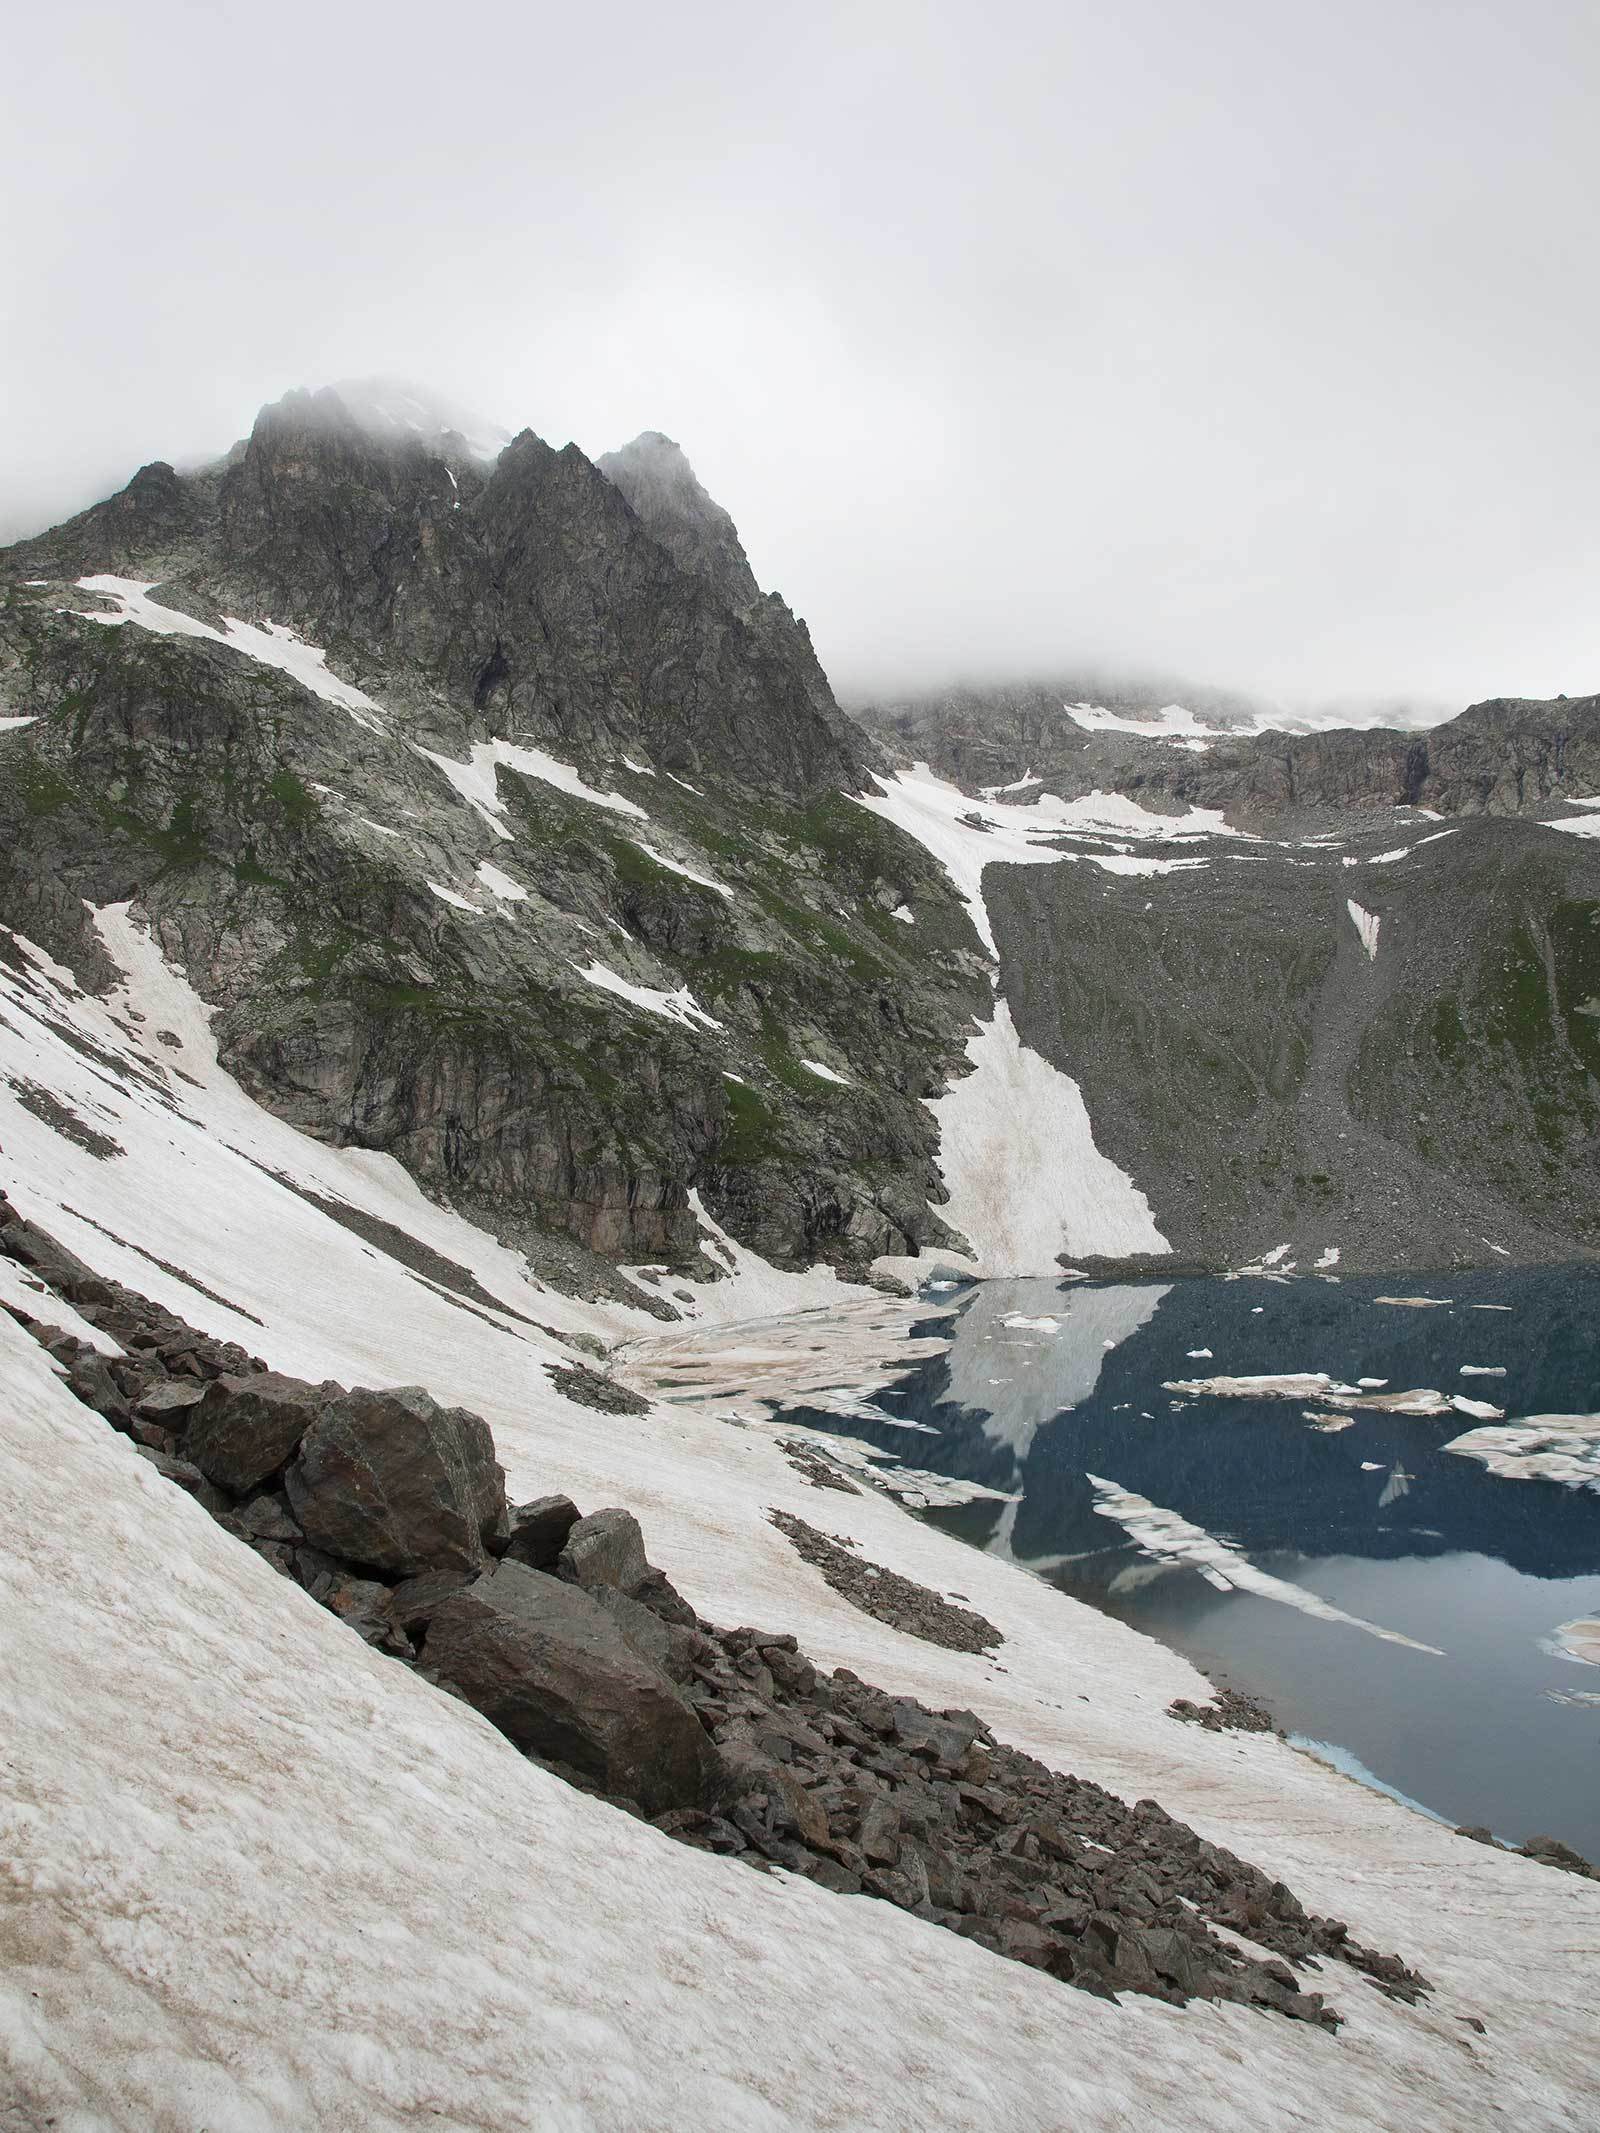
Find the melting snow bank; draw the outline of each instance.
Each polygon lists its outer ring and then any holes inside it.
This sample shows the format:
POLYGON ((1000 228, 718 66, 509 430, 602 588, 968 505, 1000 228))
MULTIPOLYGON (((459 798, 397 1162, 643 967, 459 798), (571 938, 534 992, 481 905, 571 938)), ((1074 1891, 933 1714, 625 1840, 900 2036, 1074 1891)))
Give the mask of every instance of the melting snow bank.
MULTIPOLYGON (((1160 816, 1117 794, 1097 792, 1066 802, 1051 794, 1028 805, 1002 803, 992 795, 979 803, 921 763, 890 781, 877 777, 878 793, 853 795, 858 804, 894 823, 929 849, 951 876, 990 955, 997 949, 981 891, 982 872, 989 863, 1058 864, 1080 856, 1060 849, 1062 836, 1134 838, 1157 842, 1184 842, 1200 837, 1234 836, 1220 810, 1192 808, 1182 816, 1160 816)), ((1177 862, 1101 860, 1115 870, 1131 872, 1163 871, 1177 862)))
POLYGON ((323 699, 348 711, 357 723, 379 732, 387 731, 382 707, 356 687, 338 680, 327 671, 325 651, 302 641, 289 628, 271 623, 259 627, 228 617, 221 631, 181 611, 161 605, 149 597, 159 581, 141 581, 102 574, 78 579, 79 588, 118 601, 117 613, 87 613, 84 619, 110 626, 131 622, 156 634, 189 636, 225 645, 261 663, 285 673, 323 699))
POLYGON ((1503 1425, 1475 1428, 1449 1441, 1442 1449, 1477 1459, 1501 1478, 1548 1481, 1600 1493, 1600 1415, 1549 1414, 1525 1417, 1503 1425))
POLYGON ((500 739, 473 745, 466 764, 414 743, 414 753, 434 764, 465 801, 474 808, 497 837, 510 842, 514 833, 503 822, 507 805, 498 792, 496 772, 502 766, 548 784, 572 797, 614 813, 643 821, 649 819, 646 811, 620 794, 591 787, 575 769, 540 749, 500 739))
POLYGON ((1255 1568, 1239 1550, 1176 1513, 1091 1473, 1087 1477, 1096 1491, 1095 1512, 1120 1524, 1145 1554, 1157 1560, 1195 1569, 1219 1590, 1240 1590, 1284 1604, 1322 1620, 1355 1627, 1385 1641, 1435 1656, 1444 1656, 1441 1650, 1343 1611, 1312 1592, 1255 1568))
POLYGON ((1377 915, 1365 909, 1353 899, 1347 899, 1346 907, 1370 962, 1375 961, 1378 951, 1381 920, 1377 915))
POLYGON ((941 1216, 966 1236, 983 1273, 995 1277, 1055 1275, 1062 1252, 1110 1257, 1166 1253, 1170 1247, 1156 1225, 1147 1200, 1128 1175, 1097 1150, 1079 1085, 1019 1040, 1007 1002, 1000 1000, 992 1021, 966 1047, 974 1071, 928 1105, 940 1126, 939 1165, 950 1196, 941 1216))
POLYGON ((724 1026, 700 1006, 687 987, 669 991, 637 985, 599 962, 593 961, 578 973, 585 981, 651 1013, 691 1028, 698 1025, 715 1031, 724 1026))

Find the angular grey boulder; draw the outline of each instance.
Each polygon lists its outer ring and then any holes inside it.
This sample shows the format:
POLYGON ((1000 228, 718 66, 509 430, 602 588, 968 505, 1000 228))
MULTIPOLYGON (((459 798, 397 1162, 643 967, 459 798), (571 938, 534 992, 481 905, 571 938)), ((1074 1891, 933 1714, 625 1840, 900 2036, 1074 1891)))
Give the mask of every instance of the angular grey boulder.
POLYGON ((478 1570, 488 1559, 488 1545, 506 1517, 504 1481, 487 1424, 470 1410, 441 1407, 419 1386, 380 1391, 358 1388, 326 1404, 306 1434, 285 1482, 290 1503, 310 1542, 342 1560, 405 1577, 432 1570, 478 1570))
POLYGON ((633 1596, 651 1575, 637 1518, 625 1510, 610 1507, 580 1519, 571 1528, 559 1555, 558 1572, 561 1577, 590 1590, 606 1587, 633 1596))
POLYGON ((344 1390, 331 1380, 317 1386, 273 1372, 242 1376, 225 1375, 213 1381, 192 1409, 184 1444, 185 1455, 212 1482, 241 1494, 255 1489, 292 1457, 324 1404, 344 1390))
POLYGON ((509 1535, 498 1551, 503 1558, 540 1570, 554 1569, 571 1530, 579 1521, 578 1509, 569 1497, 556 1493, 509 1509, 509 1535))
POLYGON ((504 1561, 434 1611, 420 1659, 519 1746, 585 1774, 611 1794, 634 1799, 649 1815, 711 1803, 721 1783, 720 1759, 695 1714, 663 1673, 636 1650, 599 1602, 577 1586, 504 1561))

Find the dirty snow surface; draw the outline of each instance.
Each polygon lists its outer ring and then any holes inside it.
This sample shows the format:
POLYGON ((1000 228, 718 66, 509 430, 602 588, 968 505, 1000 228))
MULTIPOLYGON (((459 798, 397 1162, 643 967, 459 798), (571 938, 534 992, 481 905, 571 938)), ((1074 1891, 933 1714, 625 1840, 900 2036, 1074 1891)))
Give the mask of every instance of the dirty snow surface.
POLYGON ((1101 2003, 892 1908, 685 1849, 532 1767, 473 1712, 382 1657, 230 1537, 67 1393, 44 1351, 0 1313, 0 1704, 1 2126, 123 2133, 629 2133, 884 2128, 894 2133, 1121 2133, 1181 2127, 1203 2133, 1474 2133, 1491 2126, 1593 2133, 1600 1887, 1459 1838, 1265 1735, 1212 1734, 1168 1719, 1167 1701, 1208 1691, 1184 1660, 997 1559, 972 1552, 875 1493, 826 1498, 824 1523, 871 1558, 940 1591, 956 1588, 1004 1632, 995 1655, 958 1654, 899 1634, 848 1605, 771 1529, 769 1505, 817 1520, 819 1501, 769 1438, 699 1406, 604 1417, 563 1400, 544 1370, 573 1336, 660 1332, 654 1320, 540 1290, 516 1255, 429 1201, 386 1159, 312 1144, 258 1110, 218 1067, 205 1012, 122 910, 99 919, 125 987, 92 1001, 37 951, 0 968, 0 1185, 90 1264, 288 1372, 358 1383, 419 1383, 488 1417, 514 1498, 557 1489, 639 1514, 654 1558, 708 1617, 792 1628, 812 1656, 938 1706, 970 1706, 1016 1745, 1133 1799, 1148 1796, 1425 1971, 1437 1989, 1413 2009, 1341 1980, 1338 2036, 1228 2006, 1101 2003), (393 1225, 488 1293, 471 1305, 306 1199, 307 1191, 393 1225), (13 1100, 19 1070, 117 1141, 122 1155, 98 1159, 13 1100))
POLYGON ((986 1275, 1006 1276, 1056 1272, 1059 1254, 1165 1253, 1169 1248, 1134 1182, 1097 1148, 1078 1084, 1020 1041, 1007 1003, 1000 1001, 993 1019, 966 1047, 975 1071, 929 1105, 940 1125, 939 1163, 951 1196, 940 1215, 968 1238, 986 1275))
MULTIPOLYGON (((1136 1183, 1095 1147, 1092 1123, 1077 1083, 1021 1041, 1005 1000, 998 999, 993 1019, 967 1044, 971 1073, 927 1105, 941 1126, 938 1165, 950 1197, 943 1216, 968 1240, 976 1268, 989 1277, 1053 1273, 1061 1252, 1116 1255, 1169 1250, 1136 1183)), ((1027 805, 1001 804, 990 794, 981 807, 921 763, 857 802, 896 824, 922 843, 947 871, 991 957, 997 949, 981 883, 988 863, 1062 864, 1086 855, 1110 871, 1155 872, 1204 861, 1063 850, 1062 835, 1172 841, 1229 833, 1218 811, 1193 809, 1180 818, 1157 816, 1121 796, 1095 793, 1067 803, 1053 796, 1027 805)))

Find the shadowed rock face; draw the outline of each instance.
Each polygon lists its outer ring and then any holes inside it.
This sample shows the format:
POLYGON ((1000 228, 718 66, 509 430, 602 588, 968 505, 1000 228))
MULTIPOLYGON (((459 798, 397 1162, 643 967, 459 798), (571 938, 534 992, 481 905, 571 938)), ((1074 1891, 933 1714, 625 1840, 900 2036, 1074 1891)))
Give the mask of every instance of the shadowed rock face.
MULTIPOLYGON (((451 432, 378 434, 337 391, 287 395, 219 467, 191 477, 154 464, 108 502, 0 557, 0 709, 35 721, 0 737, 0 925, 16 926, 100 988, 113 978, 83 907, 130 900, 212 1009, 223 1062, 261 1102, 314 1136, 395 1155, 423 1185, 587 1293, 626 1294, 616 1263, 708 1270, 693 1199, 766 1258, 860 1272, 873 1257, 946 1245, 935 1125, 925 1105, 966 1069, 965 1042, 993 1005, 979 941, 946 873, 921 845, 853 803, 882 757, 835 705, 802 624, 756 584, 733 527, 670 441, 649 433, 598 465, 525 431, 488 463, 451 432), (377 708, 357 713, 229 642, 229 617, 296 630, 377 708), (213 637, 97 624, 109 603, 72 582, 96 572, 143 580, 213 637)), ((1281 854, 1211 903, 1175 878, 1144 887, 1071 864, 992 891, 1021 1035, 1081 1078, 1101 1146, 1153 1193, 1165 1231, 1213 1261, 1278 1210, 1348 1211, 1329 1242, 1434 1258, 1446 1229, 1582 1243, 1583 1007, 1530 1022, 1521 1050, 1466 1035, 1460 1105, 1414 1062, 1452 1041, 1448 1016, 1413 1030, 1389 988, 1396 932, 1346 1008, 1342 892, 1311 893, 1281 854), (1213 1195, 1180 1143, 1197 1116, 1249 1150, 1249 1188, 1219 1165, 1213 1195), (1144 906, 1224 979, 1177 1006, 1144 906), (1454 1178, 1495 1220, 1434 1185, 1412 1190, 1404 1159, 1454 1178), (1398 1121, 1407 1104, 1436 1121, 1414 1135, 1398 1121), (1372 1010, 1372 1042, 1338 1049, 1372 1010)), ((1487 703, 1434 731, 1215 738, 1204 751, 1077 726, 1047 691, 968 692, 885 713, 881 730, 974 788, 1037 772, 1036 792, 1120 791, 1163 813, 1212 806, 1260 832, 1284 822, 1376 830, 1402 802, 1483 826, 1600 792, 1600 701, 1487 703)), ((1577 839, 1551 837, 1513 919, 1448 844, 1416 863, 1462 900, 1429 920, 1433 975, 1585 940, 1588 854, 1577 839)), ((671 1316, 670 1282, 645 1307, 671 1316)))
POLYGON ((993 869, 987 878, 1007 990, 1022 1038, 1080 1081, 1100 1148, 1132 1173, 1178 1255, 1221 1267, 1286 1241, 1303 1264, 1338 1246, 1344 1268, 1485 1263, 1496 1243, 1518 1258, 1549 1259, 1600 1246, 1595 1186, 1600 1107, 1600 848, 1520 822, 1483 822, 1384 865, 1307 864, 1281 852, 1213 850, 1207 869, 1154 878, 1108 879, 1087 866, 993 869), (1369 958, 1346 904, 1351 897, 1379 920, 1376 958, 1369 958))
POLYGON ((595 464, 622 493, 642 524, 679 565, 718 590, 727 606, 742 615, 763 598, 730 516, 704 490, 678 444, 657 432, 645 432, 620 450, 602 456, 595 464))
POLYGON ((445 441, 376 439, 332 393, 296 394, 268 409, 226 465, 198 478, 149 469, 118 499, 0 560, 19 593, 0 615, 0 703, 43 714, 5 742, 10 779, 0 780, 0 916, 61 953, 93 983, 108 978, 81 906, 133 898, 217 1013, 223 1059, 260 1100, 312 1134, 394 1153, 419 1179, 524 1248, 549 1235, 572 1240, 578 1280, 605 1287, 600 1261, 700 1263, 691 1189, 769 1257, 845 1265, 942 1238, 932 1124, 918 1102, 960 1064, 962 1023, 986 995, 971 928, 945 877, 922 849, 852 805, 873 749, 835 706, 801 624, 754 587, 731 527, 676 455, 675 491, 715 526, 721 564, 682 562, 584 455, 523 433, 489 467, 445 441), (61 606, 106 607, 70 580, 94 571, 160 582, 160 601, 221 631, 228 615, 295 628, 383 707, 362 720, 223 643, 84 621, 61 606), (508 767, 497 773, 502 838, 420 749, 459 765, 497 739, 542 749, 627 808, 601 806, 508 767), (644 1007, 582 978, 595 963, 645 995, 644 1007), (718 1025, 651 1011, 648 1001, 681 994, 718 1025), (854 1094, 805 1073, 803 1057, 836 1059, 854 1094), (515 895, 509 902, 478 877, 488 860, 515 895), (920 912, 916 930, 888 920, 901 904, 920 912))
MULTIPOLYGON (((1224 809, 1231 820, 1257 828, 1297 815, 1378 817, 1400 804, 1445 814, 1533 814, 1568 796, 1600 794, 1600 695, 1549 701, 1507 698, 1489 700, 1430 730, 1380 728, 1214 739, 1201 751, 1135 733, 1086 731, 1066 709, 1067 690, 1033 686, 958 691, 862 709, 862 722, 898 753, 922 759, 970 792, 1033 775, 1041 781, 1033 791, 1071 797, 1097 789, 1122 792, 1159 813, 1194 806, 1224 809)), ((1105 706, 1133 718, 1153 716, 1157 701, 1143 697, 1123 704, 1113 694, 1105 706)), ((1237 716, 1224 706, 1205 718, 1237 716)))
POLYGON ((503 1562, 436 1610, 428 1627, 421 1663, 437 1672, 520 1747, 575 1769, 612 1793, 636 1800, 648 1814, 710 1805, 720 1785, 719 1757, 697 1717, 663 1673, 637 1651, 605 1608, 587 1592, 512 1562, 503 1562))

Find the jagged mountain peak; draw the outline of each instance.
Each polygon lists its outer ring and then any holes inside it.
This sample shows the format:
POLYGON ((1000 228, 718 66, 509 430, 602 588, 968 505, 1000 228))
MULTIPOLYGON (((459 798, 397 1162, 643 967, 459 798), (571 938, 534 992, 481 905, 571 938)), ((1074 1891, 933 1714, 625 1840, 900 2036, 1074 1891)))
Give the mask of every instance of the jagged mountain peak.
POLYGON ((414 381, 383 376, 339 380, 319 388, 297 388, 262 409, 257 424, 288 418, 352 427, 373 440, 396 445, 416 444, 450 457, 464 457, 488 465, 512 440, 512 433, 470 409, 414 381))
POLYGON ((708 494, 678 443, 660 431, 646 430, 618 450, 601 456, 596 463, 603 474, 619 489, 644 526, 680 565, 712 585, 736 612, 747 612, 763 597, 730 514, 708 494))

